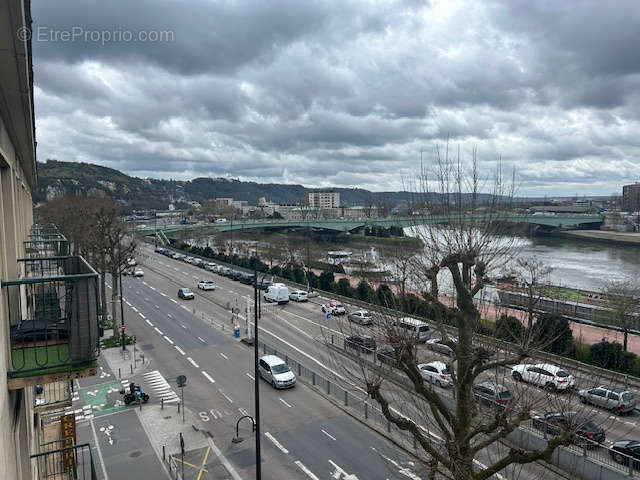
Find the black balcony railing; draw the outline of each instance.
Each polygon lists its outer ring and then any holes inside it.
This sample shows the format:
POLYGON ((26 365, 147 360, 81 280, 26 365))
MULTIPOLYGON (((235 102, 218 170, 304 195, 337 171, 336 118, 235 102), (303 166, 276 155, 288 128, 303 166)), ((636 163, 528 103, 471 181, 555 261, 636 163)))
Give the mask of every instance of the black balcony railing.
POLYGON ((62 447, 64 441, 58 441, 40 446, 45 451, 31 456, 32 468, 39 480, 97 480, 98 477, 93 462, 90 444, 85 444, 66 447, 62 447))
POLYGON ((31 377, 48 374, 69 372, 94 366, 99 353, 98 300, 98 274, 81 256, 18 259, 23 265, 27 277, 17 280, 2 282, 3 296, 6 300, 9 320, 7 327, 11 351, 8 377, 31 377))
POLYGON ((70 254, 69 243, 65 237, 60 233, 55 225, 51 224, 34 224, 31 228, 27 241, 23 242, 25 247, 26 256, 30 258, 37 257, 44 257, 67 256, 70 254))
POLYGON ((41 384, 34 386, 34 411, 39 412, 47 411, 72 405, 73 384, 73 380, 62 380, 54 382, 41 384))

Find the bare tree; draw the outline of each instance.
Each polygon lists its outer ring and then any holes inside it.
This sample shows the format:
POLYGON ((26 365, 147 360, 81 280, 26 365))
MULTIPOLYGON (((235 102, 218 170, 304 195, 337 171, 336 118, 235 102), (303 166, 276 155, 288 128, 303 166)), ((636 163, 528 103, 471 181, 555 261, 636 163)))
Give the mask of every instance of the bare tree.
POLYGON ((627 352, 628 336, 630 329, 638 327, 638 316, 640 313, 640 286, 636 279, 628 277, 621 280, 612 280, 607 282, 602 290, 605 307, 609 310, 614 321, 623 331, 623 349, 627 352))
MULTIPOLYGON (((510 210, 513 197, 513 179, 504 180, 499 162, 493 179, 481 180, 475 151, 469 170, 464 167, 459 156, 454 159, 437 149, 433 177, 424 170, 415 180, 424 198, 436 203, 427 207, 428 212, 441 212, 442 216, 419 219, 414 227, 425 248, 414 270, 422 284, 423 297, 430 302, 433 324, 452 354, 446 372, 433 381, 451 384, 453 402, 425 380, 425 371, 417 364, 426 353, 417 347, 417 337, 408 330, 398 328, 397 317, 387 311, 380 312, 375 328, 369 330, 377 343, 389 345, 393 351, 395 371, 371 368, 369 363, 360 361, 358 374, 351 377, 363 384, 368 395, 377 403, 388 422, 411 435, 421 451, 425 475, 434 479, 439 475, 456 480, 484 480, 510 466, 550 459, 556 447, 571 441, 572 432, 564 431, 548 439, 547 446, 538 450, 500 448, 501 442, 530 417, 536 405, 555 406, 560 411, 568 400, 545 392, 541 397, 523 394, 511 409, 482 409, 474 396, 475 380, 499 379, 510 373, 510 367, 521 362, 537 347, 526 340, 496 352, 496 345, 480 339, 481 316, 474 299, 484 287, 486 274, 493 269, 499 269, 518 253, 518 240, 500 221, 500 216, 510 210), (441 294, 441 282, 450 282, 453 288, 453 300, 448 302, 441 294), (491 462, 478 468, 477 456, 486 456, 486 451, 492 451, 491 462), (404 388, 397 388, 399 380, 404 388)), ((342 329, 347 332, 354 327, 345 321, 342 329)))
POLYGON ((516 267, 516 276, 519 283, 524 290, 527 301, 526 309, 527 315, 527 320, 526 327, 530 328, 533 324, 540 300, 545 295, 545 287, 548 288, 549 278, 552 268, 544 264, 541 260, 534 256, 531 258, 518 258, 515 263, 516 267))

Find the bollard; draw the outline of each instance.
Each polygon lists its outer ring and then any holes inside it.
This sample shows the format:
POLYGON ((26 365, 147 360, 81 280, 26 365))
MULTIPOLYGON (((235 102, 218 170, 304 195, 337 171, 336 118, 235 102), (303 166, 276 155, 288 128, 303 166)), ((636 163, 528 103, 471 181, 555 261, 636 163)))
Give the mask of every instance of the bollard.
POLYGON ((166 447, 164 444, 162 447, 162 458, 164 462, 166 459, 166 447))
POLYGON ((287 356, 285 353, 285 363, 288 364, 289 364, 288 354, 287 356))
POLYGON ((387 432, 390 433, 391 431, 391 424, 389 420, 387 420, 387 432))
POLYGON ((118 372, 118 377, 121 378, 121 370, 119 367, 118 372))
POLYGON ((164 407, 164 399, 165 398, 161 397, 161 408, 163 411, 164 407))
POLYGON ((328 379, 327 381, 327 395, 330 395, 331 393, 331 383, 328 379))
POLYGON ((316 379, 315 372, 312 372, 312 385, 315 386, 316 384, 316 379))
POLYGON ((142 362, 143 366, 145 362, 145 355, 143 354, 141 354, 142 362))
POLYGON ((347 406, 348 406, 348 393, 345 389, 344 394, 344 405, 347 406))
POLYGON ((180 401, 179 403, 178 401, 177 406, 178 413, 180 413, 180 401))
POLYGON ((333 346, 334 342, 334 334, 331 334, 331 343, 333 346))
POLYGON ((130 369, 132 375, 133 373, 133 366, 134 365, 130 364, 130 369))
POLYGON ((196 314, 195 306, 192 310, 194 315, 196 314))
POLYGON ((368 404, 366 401, 364 404, 364 413, 365 419, 368 419, 368 404))
POLYGON ((298 376, 302 376, 301 369, 301 365, 302 364, 298 363, 298 376))

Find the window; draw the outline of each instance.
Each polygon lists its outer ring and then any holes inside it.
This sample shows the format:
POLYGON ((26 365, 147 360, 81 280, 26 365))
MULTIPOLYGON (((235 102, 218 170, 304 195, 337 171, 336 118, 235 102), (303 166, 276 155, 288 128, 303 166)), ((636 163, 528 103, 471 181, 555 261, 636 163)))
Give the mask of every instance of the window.
POLYGON ((613 392, 609 392, 609 399, 617 401, 619 400, 619 396, 618 393, 613 392))
POLYGON ((606 390, 598 388, 594 388, 596 389, 592 389, 589 393, 592 395, 604 398, 606 397, 606 390))
POLYGON ((425 372, 426 371, 434 373, 437 373, 437 370, 432 366, 426 366, 422 368, 425 372))
POLYGON ((557 377, 560 377, 564 378, 569 376, 570 375, 566 372, 561 370, 559 370, 556 374, 557 377))
POLYGON ((623 401, 628 402, 634 400, 634 396, 633 394, 629 392, 626 392, 622 394, 622 397, 623 401))

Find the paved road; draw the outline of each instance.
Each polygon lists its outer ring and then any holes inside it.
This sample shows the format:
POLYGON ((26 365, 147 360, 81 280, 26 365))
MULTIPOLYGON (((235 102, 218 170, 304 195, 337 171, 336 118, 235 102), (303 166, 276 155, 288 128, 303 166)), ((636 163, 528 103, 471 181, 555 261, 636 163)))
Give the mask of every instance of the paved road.
MULTIPOLYGON (((185 400, 187 406, 197 409, 216 437, 231 438, 236 420, 243 412, 253 413, 252 356, 241 346, 202 321, 202 314, 218 323, 227 322, 230 314, 221 305, 243 303, 242 295, 251 292, 250 288, 166 257, 150 254, 145 280, 129 278, 125 279, 125 295, 132 310, 127 315, 131 331, 139 337, 141 348, 151 353, 168 377, 183 373, 196 380, 189 385, 185 400), (219 287, 215 292, 199 292, 195 301, 182 301, 173 297, 179 286, 192 286, 201 277, 213 277, 219 287)), ((333 450, 317 450, 322 441, 337 442, 339 437, 330 432, 341 430, 332 419, 339 418, 353 422, 315 394, 302 386, 288 392, 273 392, 263 384, 263 431, 270 433, 263 441, 263 460, 273 472, 286 473, 296 472, 301 478, 308 478, 307 471, 324 476, 322 468, 358 474, 358 478, 394 478, 393 471, 389 474, 384 470, 403 470, 410 461, 400 456, 389 445, 375 445, 382 440, 356 422, 349 435, 360 448, 342 458, 342 439, 333 450), (314 421, 318 425, 312 429, 315 435, 307 430, 314 421), (314 473, 309 464, 321 469, 314 473)), ((320 330, 327 322, 315 305, 290 305, 273 315, 264 317, 262 334, 270 337, 271 343, 278 342, 320 368, 334 364, 324 344, 326 336, 320 330)), ((226 453, 241 473, 253 470, 251 448, 242 443, 237 445, 229 444, 226 453)), ((520 479, 551 475, 547 470, 531 464, 518 473, 520 479)), ((500 452, 486 452, 486 461, 494 461, 500 452)), ((515 478, 512 471, 508 478, 515 478)))

